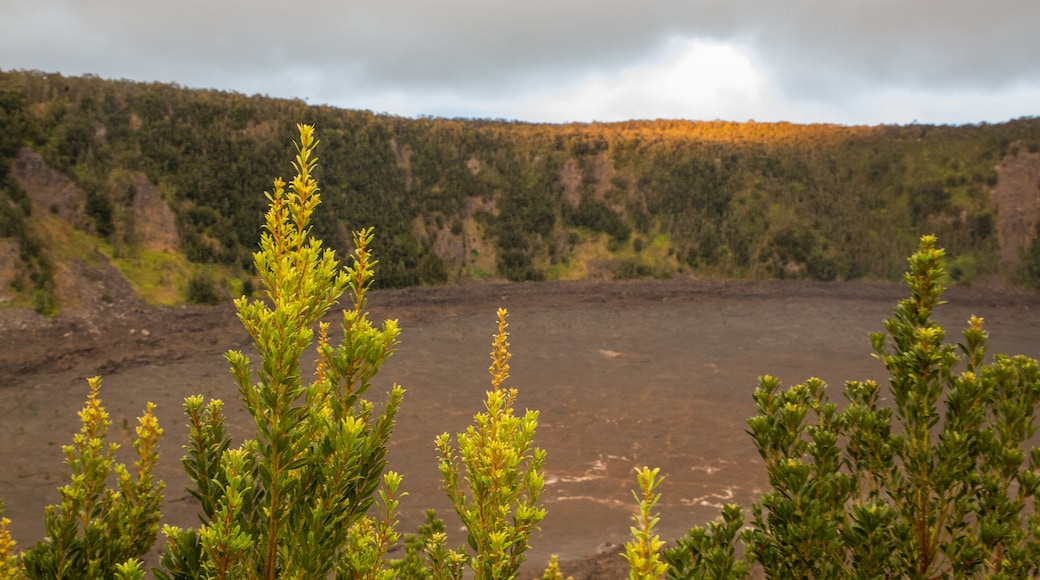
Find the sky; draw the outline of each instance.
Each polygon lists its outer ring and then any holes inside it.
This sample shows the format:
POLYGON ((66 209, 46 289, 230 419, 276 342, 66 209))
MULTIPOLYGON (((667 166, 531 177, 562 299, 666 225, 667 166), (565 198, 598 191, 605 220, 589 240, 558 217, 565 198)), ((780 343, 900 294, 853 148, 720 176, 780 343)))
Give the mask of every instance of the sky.
POLYGON ((212 88, 398 115, 502 119, 551 123, 667 119, 856 124, 940 124, 995 123, 1040 113, 1040 1, 1027 0, 401 0, 0 0, 0 68, 174 83, 190 88, 212 88))

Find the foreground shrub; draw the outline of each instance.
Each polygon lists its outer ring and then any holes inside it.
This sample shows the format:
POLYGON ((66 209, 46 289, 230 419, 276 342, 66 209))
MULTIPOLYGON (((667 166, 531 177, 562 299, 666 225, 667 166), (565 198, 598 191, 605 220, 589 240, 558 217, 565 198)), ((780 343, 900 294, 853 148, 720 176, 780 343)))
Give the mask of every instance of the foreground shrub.
POLYGON ((59 489, 62 500, 60 506, 47 506, 45 516, 47 537, 21 555, 20 571, 13 553, 14 544, 6 530, 6 519, 0 523, 0 577, 9 578, 68 579, 91 578, 139 578, 143 576, 138 559, 144 556, 153 545, 158 535, 163 483, 154 479, 152 473, 158 459, 157 444, 162 432, 153 414, 154 405, 149 403, 139 419, 133 446, 137 455, 133 474, 124 464, 114 461, 119 444, 104 442, 111 422, 99 396, 101 380, 95 377, 88 380, 91 389, 86 405, 79 414, 83 426, 71 445, 62 446, 65 460, 72 472, 71 481, 59 489), (108 488, 109 479, 114 473, 116 489, 108 488))
POLYGON ((633 518, 635 525, 631 527, 632 539, 625 544, 625 552, 620 555, 628 561, 630 569, 629 578, 633 580, 656 580, 662 577, 669 566, 660 560, 660 552, 664 542, 653 531, 659 521, 658 515, 653 512, 661 496, 656 490, 663 477, 658 477, 660 469, 645 467, 641 470, 636 469, 639 488, 639 492, 632 492, 638 503, 638 509, 633 518))
POLYGON ((0 500, 0 580, 12 580, 23 577, 19 563, 19 558, 15 551, 16 543, 11 536, 9 531, 10 519, 3 517, 4 505, 0 500))
POLYGON ((201 501, 203 523, 196 531, 165 527, 168 544, 156 576, 164 579, 199 578, 266 578, 378 577, 382 570, 382 556, 397 539, 393 529, 399 475, 387 473, 382 495, 385 510, 381 522, 368 519, 385 466, 386 447, 404 391, 395 385, 379 412, 363 397, 379 367, 392 354, 399 332, 395 321, 387 321, 379 330, 366 317, 366 293, 372 281, 374 261, 369 254, 370 229, 355 233, 352 265, 341 270, 333 252, 309 235, 311 214, 319 203, 318 188, 312 175, 317 161, 311 155, 316 144, 311 126, 300 126, 299 153, 294 164, 296 176, 288 186, 276 179, 259 248, 253 259, 267 299, 236 300, 239 317, 253 339, 261 364, 254 374, 249 358, 237 351, 227 353, 242 401, 255 421, 256 435, 232 450, 224 425, 221 401, 189 396, 185 403, 191 431, 183 463, 195 486, 189 491, 201 501), (305 384, 300 371, 301 357, 315 339, 313 327, 348 289, 352 299, 342 315, 342 342, 336 348, 327 341, 328 324, 319 324, 317 341, 318 363, 313 379, 305 384))
MULTIPOLYGON (((463 562, 472 569, 476 579, 514 578, 529 546, 528 539, 546 513, 537 503, 544 485, 543 469, 546 456, 545 451, 532 445, 539 412, 529 410, 521 417, 513 413, 518 390, 501 386, 509 375, 508 335, 505 309, 498 312, 498 328, 491 354, 492 390, 487 391, 486 412, 474 416, 476 425, 457 435, 458 451, 453 450, 447 432, 437 438, 436 445, 441 455, 439 466, 447 493, 467 530, 467 543, 471 552, 453 551, 448 557, 451 562, 463 562)), ((461 567, 455 565, 450 572, 450 577, 461 577, 461 567)))
MULTIPOLYGON (((774 377, 762 377, 754 395, 759 414, 749 420, 750 432, 766 465, 771 488, 752 506, 750 528, 742 536, 746 552, 773 578, 897 577, 908 578, 976 577, 999 578, 1035 577, 1040 571, 1040 521, 1035 502, 1040 479, 1040 449, 1027 445, 1036 430, 1035 415, 1040 399, 1040 373, 1035 359, 998 355, 984 365, 988 337, 981 318, 972 317, 958 346, 945 342, 945 331, 931 319, 941 303, 944 254, 927 235, 912 258, 905 278, 911 297, 900 301, 893 317, 885 321, 885 332, 870 335, 871 344, 888 371, 891 402, 882 400, 879 386, 873 382, 848 382, 844 393, 850 403, 841 411, 827 398, 826 385, 817 378, 784 390, 774 377)), ((735 558, 732 543, 742 518, 735 506, 726 506, 723 523, 693 530, 666 554, 674 578, 745 577, 747 568, 735 558)))

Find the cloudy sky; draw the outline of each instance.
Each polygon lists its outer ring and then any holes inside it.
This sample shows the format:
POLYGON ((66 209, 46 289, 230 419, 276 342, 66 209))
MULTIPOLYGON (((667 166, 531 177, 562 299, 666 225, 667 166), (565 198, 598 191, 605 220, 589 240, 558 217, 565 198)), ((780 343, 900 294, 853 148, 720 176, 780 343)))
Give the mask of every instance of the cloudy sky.
POLYGON ((876 124, 997 122, 1040 114, 1040 1, 1029 0, 417 0, 0 0, 0 69, 34 69, 71 75, 90 73, 106 78, 175 82, 185 87, 216 88, 403 115, 496 118, 551 122, 671 118, 876 124))

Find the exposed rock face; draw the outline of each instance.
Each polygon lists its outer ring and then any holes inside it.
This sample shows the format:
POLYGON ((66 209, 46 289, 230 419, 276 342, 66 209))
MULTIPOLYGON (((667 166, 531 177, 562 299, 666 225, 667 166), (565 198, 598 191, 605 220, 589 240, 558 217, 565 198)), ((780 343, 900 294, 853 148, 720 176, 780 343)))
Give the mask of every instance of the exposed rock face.
POLYGON ((1010 154, 1005 157, 997 168, 998 172, 998 181, 992 193, 997 209, 997 229, 999 238, 1001 263, 1005 265, 1017 265, 1024 250, 1028 248, 1035 236, 1037 223, 1040 222, 1040 153, 1032 153, 1020 151, 1016 154, 1010 154))
POLYGON ((174 213, 162 198, 160 190, 142 174, 136 173, 133 177, 135 192, 131 207, 134 218, 134 232, 135 238, 146 250, 161 251, 176 251, 179 245, 179 240, 174 213))
POLYGON ((93 222, 85 212, 86 192, 71 181, 67 176, 47 165, 40 155, 28 148, 19 149, 13 165, 14 175, 21 187, 25 190, 32 201, 33 211, 36 215, 53 214, 80 230, 89 230, 93 222))
POLYGON ((575 158, 571 157, 567 159, 560 171, 560 179, 564 189, 564 198, 572 208, 577 208, 581 199, 581 187, 583 179, 583 173, 575 158))
MULTIPOLYGON (((22 148, 14 161, 14 176, 33 202, 33 212, 37 215, 55 215, 79 230, 92 232, 93 220, 85 213, 86 193, 65 175, 49 166, 39 154, 28 148, 22 148)), ((150 182, 142 173, 129 174, 134 193, 128 209, 132 220, 132 239, 144 249, 158 251, 176 251, 179 241, 174 213, 162 198, 159 188, 150 182)))
MULTIPOLYGON (((560 180, 564 187, 564 194, 565 198, 572 208, 576 208, 580 201, 586 181, 586 170, 581 167, 576 158, 572 157, 567 159, 560 171, 560 180)), ((605 154, 599 154, 592 158, 591 163, 588 169, 590 182, 593 186, 592 193, 597 200, 605 200, 607 191, 611 188, 611 179, 618 173, 609 155, 605 154)))

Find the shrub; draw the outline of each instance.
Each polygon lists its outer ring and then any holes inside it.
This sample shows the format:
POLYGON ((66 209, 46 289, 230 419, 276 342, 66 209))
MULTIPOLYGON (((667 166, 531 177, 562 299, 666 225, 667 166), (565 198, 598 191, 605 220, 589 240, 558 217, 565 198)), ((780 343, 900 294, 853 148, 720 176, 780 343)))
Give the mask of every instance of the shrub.
POLYGON ((948 270, 949 278, 952 282, 962 284, 969 284, 978 277, 979 269, 977 258, 972 254, 963 254, 950 261, 948 270))
POLYGON ((105 194, 96 186, 88 185, 86 194, 85 209, 86 214, 92 218, 94 222, 94 228, 99 237, 108 238, 114 233, 115 229, 113 218, 115 211, 113 204, 105 194))
POLYGON ((1022 253, 1022 264, 1018 273, 1018 277, 1028 285, 1034 288, 1040 288, 1040 223, 1038 223, 1031 243, 1022 253))
POLYGON ((632 259, 625 259, 617 262, 611 269, 611 275, 613 280, 627 280, 648 277, 654 273, 651 267, 636 260, 632 259))
POLYGON ((660 552, 664 542, 653 531, 659 520, 658 514, 652 512, 661 497, 655 490, 664 477, 658 477, 660 469, 645 467, 641 470, 636 470, 639 487, 639 492, 632 492, 638 503, 638 511, 633 517, 634 525, 631 529, 632 539, 625 544, 625 552, 620 555, 630 564, 630 580, 656 580, 662 577, 669 566, 660 560, 660 552))
POLYGON ((631 227, 606 203, 586 194, 581 200, 576 209, 572 210, 568 217, 570 225, 586 228, 596 232, 602 232, 608 234, 615 242, 624 242, 632 233, 631 227))
POLYGON ((433 580, 433 571, 427 566, 426 553, 426 548, 432 542, 436 543, 438 538, 445 537, 445 525, 433 509, 426 510, 426 518, 424 523, 419 526, 416 533, 406 535, 404 539, 405 558, 389 561, 389 567, 398 578, 405 578, 411 580, 433 580))
MULTIPOLYGON (((502 383, 508 378, 510 354, 508 350, 506 310, 498 309, 498 328, 491 354, 492 390, 487 392, 486 412, 475 415, 476 425, 457 435, 458 451, 453 450, 447 432, 437 438, 436 445, 441 455, 439 467, 446 491, 467 530, 467 543, 472 552, 452 551, 449 557, 452 562, 463 562, 472 569, 477 579, 514 578, 528 548, 528 539, 546 513, 537 503, 544 485, 543 468, 546 456, 545 451, 532 445, 539 412, 529 410, 521 417, 515 415, 513 407, 519 390, 502 388, 502 383)), ((455 577, 462 569, 456 566, 448 577, 455 577)))
MULTIPOLYGON (((872 381, 846 383, 847 406, 842 410, 828 400, 825 384, 817 378, 784 390, 774 377, 762 377, 754 395, 759 414, 749 420, 750 432, 768 471, 771 488, 753 505, 751 527, 741 535, 748 554, 773 578, 895 577, 916 578, 963 577, 1024 578, 1040 573, 1040 516, 1034 509, 1040 478, 1040 449, 1027 444, 1036 431, 1034 415, 1040 402, 1040 373, 1035 359, 998 355, 984 365, 988 339, 980 318, 970 318, 961 345, 946 344, 944 329, 932 320, 933 311, 941 304, 944 255, 932 236, 924 236, 905 276, 911 296, 899 302, 893 317, 885 321, 885 332, 870 335, 871 346, 890 374, 891 406, 881 404, 880 387, 872 381)), ((742 577, 747 571, 733 555, 734 528, 743 518, 732 505, 724 508, 724 523, 691 530, 666 556, 675 578, 742 577)))
POLYGON ((201 274, 196 274, 189 279, 187 287, 187 301, 192 304, 215 305, 220 303, 221 299, 216 290, 212 281, 208 276, 201 274))
MULTIPOLYGON (((114 459, 118 444, 105 444, 105 436, 111 423, 99 397, 101 382, 99 377, 88 379, 90 394, 86 405, 80 413, 82 428, 74 438, 74 443, 63 447, 66 462, 72 471, 71 481, 60 489, 62 500, 60 505, 47 507, 45 516, 47 539, 37 543, 21 556, 21 572, 28 578, 50 579, 59 578, 140 578, 143 574, 137 560, 145 555, 154 543, 158 533, 163 484, 154 480, 152 475, 158 456, 156 448, 162 432, 153 414, 155 405, 148 403, 136 429, 137 437, 133 443, 137 456, 133 473, 114 459), (116 490, 106 487, 111 475, 115 475, 116 490)), ((19 578, 11 553, 14 544, 6 533, 6 525, 0 525, 0 561, 0 570, 7 569, 0 577, 19 578)))
POLYGON ((370 256, 371 229, 355 233, 353 263, 341 271, 333 251, 309 235, 310 216, 319 202, 318 187, 312 176, 317 161, 311 156, 316 143, 311 126, 299 126, 299 151, 294 164, 297 174, 287 189, 282 179, 276 179, 255 264, 267 300, 240 298, 234 303, 262 361, 255 375, 248 358, 240 351, 227 352, 242 402, 255 420, 256 436, 233 449, 223 427, 222 401, 190 396, 185 403, 191 432, 184 464, 194 485, 189 491, 202 502, 202 523, 196 531, 166 526, 167 548, 156 575, 163 580, 209 576, 220 578, 273 578, 376 577, 382 575, 382 556, 396 540, 394 512, 401 477, 391 472, 383 476, 388 441, 404 389, 394 386, 380 412, 363 397, 378 369, 393 351, 399 332, 395 321, 386 321, 381 330, 370 323, 366 313, 366 293, 372 281, 374 261, 370 256), (352 297, 342 316, 343 342, 334 348, 328 341, 328 323, 319 323, 317 339, 318 363, 313 380, 304 384, 299 361, 316 336, 313 327, 348 289, 352 297), (382 477, 384 509, 378 522, 368 517, 382 477))

